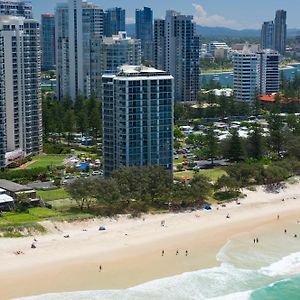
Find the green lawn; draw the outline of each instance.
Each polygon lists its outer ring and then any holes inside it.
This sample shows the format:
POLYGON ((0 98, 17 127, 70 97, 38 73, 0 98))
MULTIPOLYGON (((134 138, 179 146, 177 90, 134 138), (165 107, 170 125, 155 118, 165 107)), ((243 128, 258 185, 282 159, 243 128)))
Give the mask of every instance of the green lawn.
POLYGON ((219 168, 216 168, 214 169, 200 170, 198 174, 200 174, 204 175, 208 177, 213 181, 217 181, 217 179, 223 175, 226 175, 226 173, 223 169, 219 168))
POLYGON ((180 157, 178 159, 174 159, 174 165, 181 164, 185 159, 186 158, 180 157))
POLYGON ((35 156, 31 159, 36 162, 29 164, 30 165, 26 168, 32 169, 40 167, 45 167, 53 165, 62 165, 66 155, 38 155, 40 156, 35 156))
POLYGON ((11 212, 5 213, 3 217, 0 217, 0 228, 2 227, 15 226, 19 226, 44 220, 49 218, 56 217, 60 216, 61 214, 60 213, 50 209, 46 208, 42 208, 38 207, 39 208, 33 208, 29 209, 28 213, 17 213, 11 212))
POLYGON ((220 177, 223 175, 227 174, 226 173, 223 169, 219 168, 217 168, 213 169, 201 170, 200 171, 196 173, 193 171, 189 171, 175 172, 174 175, 175 178, 192 177, 196 175, 196 174, 200 174, 208 177, 211 181, 215 181, 220 177))
POLYGON ((55 200, 68 198, 69 196, 69 195, 64 188, 58 188, 60 189, 50 190, 45 191, 39 190, 37 192, 38 196, 39 196, 45 201, 50 201, 55 200))

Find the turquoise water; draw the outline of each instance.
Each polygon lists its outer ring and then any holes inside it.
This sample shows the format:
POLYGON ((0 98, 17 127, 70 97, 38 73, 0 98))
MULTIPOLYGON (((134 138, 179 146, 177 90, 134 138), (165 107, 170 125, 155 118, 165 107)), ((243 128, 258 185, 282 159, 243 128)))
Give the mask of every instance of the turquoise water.
MULTIPOLYGON (((232 71, 227 73, 221 73, 201 74, 200 76, 202 85, 203 84, 207 83, 211 80, 221 84, 222 87, 227 87, 232 88, 233 86, 233 75, 232 71)), ((296 64, 289 68, 285 68, 281 70, 284 76, 287 80, 290 80, 295 77, 296 74, 300 75, 300 64, 296 64)))
POLYGON ((249 298, 251 300, 281 300, 285 299, 290 300, 299 300, 300 298, 300 276, 296 276, 276 282, 266 287, 256 290, 252 292, 249 298))

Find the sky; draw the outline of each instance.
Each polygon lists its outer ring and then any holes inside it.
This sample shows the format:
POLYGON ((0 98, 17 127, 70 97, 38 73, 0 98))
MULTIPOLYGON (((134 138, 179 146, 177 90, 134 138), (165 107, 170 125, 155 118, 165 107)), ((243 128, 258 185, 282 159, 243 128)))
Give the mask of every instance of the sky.
MULTIPOLYGON (((140 8, 147 6, 153 9, 155 18, 159 18, 164 17, 166 10, 171 9, 181 12, 183 14, 193 15, 196 23, 201 25, 213 27, 217 26, 222 27, 227 27, 235 29, 249 29, 260 28, 263 21, 268 21, 274 19, 276 9, 283 9, 287 10, 287 18, 288 28, 300 28, 300 0, 200 0, 111 0, 91 0, 89 1, 99 5, 105 9, 118 6, 126 9, 126 15, 127 23, 134 23, 135 8, 140 8)), ((39 19, 40 14, 46 12, 54 12, 55 4, 59 2, 67 2, 63 0, 31 0, 33 5, 34 13, 35 18, 39 19)))

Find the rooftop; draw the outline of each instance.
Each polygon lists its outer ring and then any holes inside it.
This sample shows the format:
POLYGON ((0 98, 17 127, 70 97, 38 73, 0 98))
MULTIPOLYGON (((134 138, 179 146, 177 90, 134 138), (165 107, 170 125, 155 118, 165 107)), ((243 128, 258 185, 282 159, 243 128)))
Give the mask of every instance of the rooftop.
POLYGON ((0 204, 4 203, 13 202, 14 202, 14 199, 10 196, 5 194, 1 194, 0 197, 0 204))
POLYGON ((33 189, 25 185, 21 185, 4 179, 0 179, 0 188, 7 190, 5 191, 15 192, 19 192, 32 191, 33 189))
POLYGON ((166 72, 161 70, 156 69, 152 67, 147 67, 143 65, 136 66, 132 65, 124 65, 120 67, 119 66, 119 70, 118 75, 134 75, 159 74, 166 74, 166 72))

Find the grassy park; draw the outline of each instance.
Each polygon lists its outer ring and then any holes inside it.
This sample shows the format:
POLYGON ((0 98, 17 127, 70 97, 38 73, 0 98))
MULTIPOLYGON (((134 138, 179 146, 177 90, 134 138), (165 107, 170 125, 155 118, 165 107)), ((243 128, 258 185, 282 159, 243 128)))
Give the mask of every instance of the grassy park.
POLYGON ((212 181, 218 181, 216 180, 227 173, 221 168, 213 168, 215 169, 200 170, 199 172, 189 171, 189 170, 187 171, 175 172, 174 175, 175 178, 179 178, 180 179, 189 177, 191 178, 195 176, 196 174, 203 175, 207 177, 212 181))
POLYGON ((59 189, 49 190, 44 191, 42 190, 38 190, 37 193, 40 198, 45 201, 51 201, 56 200, 65 199, 69 197, 69 195, 65 190, 64 188, 57 188, 59 189))
POLYGON ((32 163, 28 164, 28 167, 26 168, 32 169, 41 167, 45 167, 53 165, 62 165, 66 155, 41 155, 33 157, 32 163))

